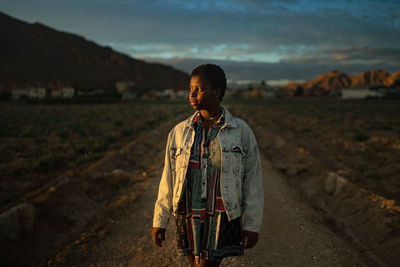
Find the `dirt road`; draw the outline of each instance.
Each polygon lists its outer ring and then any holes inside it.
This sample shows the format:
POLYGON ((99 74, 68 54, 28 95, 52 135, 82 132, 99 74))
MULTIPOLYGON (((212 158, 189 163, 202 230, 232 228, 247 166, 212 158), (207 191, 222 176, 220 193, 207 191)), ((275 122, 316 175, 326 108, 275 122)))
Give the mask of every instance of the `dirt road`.
MULTIPOLYGON (((287 185, 281 174, 272 168, 268 161, 263 158, 262 163, 265 199, 264 220, 259 242, 253 249, 246 250, 244 256, 226 259, 221 266, 375 266, 377 263, 370 262, 333 233, 314 210, 305 203, 296 191, 287 185)), ((170 222, 166 235, 167 241, 165 246, 159 249, 153 245, 151 238, 153 204, 156 199, 157 188, 161 173, 162 160, 157 160, 158 167, 143 180, 135 185, 135 192, 125 192, 119 199, 132 199, 122 208, 116 209, 107 216, 101 225, 82 234, 81 238, 64 247, 49 263, 55 266, 133 266, 137 267, 146 266, 188 266, 186 258, 178 256, 176 252, 174 221, 170 222)))

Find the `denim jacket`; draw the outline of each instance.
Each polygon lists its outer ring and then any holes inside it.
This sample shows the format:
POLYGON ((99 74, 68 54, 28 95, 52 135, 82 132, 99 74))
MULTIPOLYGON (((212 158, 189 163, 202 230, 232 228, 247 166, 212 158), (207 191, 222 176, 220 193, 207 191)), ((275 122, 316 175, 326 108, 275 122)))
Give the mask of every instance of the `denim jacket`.
MULTIPOLYGON (((263 191, 261 167, 258 146, 254 134, 247 124, 242 120, 233 116, 224 108, 225 115, 225 122, 222 126, 217 137, 221 148, 221 176, 220 180, 221 192, 226 212, 230 221, 243 215, 242 222, 242 228, 248 231, 259 232, 261 226, 263 213, 263 191)), ((185 183, 191 148, 195 137, 195 133, 192 126, 192 122, 197 112, 184 121, 176 125, 169 134, 166 148, 164 168, 159 186, 158 197, 154 207, 153 227, 167 228, 171 213, 175 215, 177 210, 178 204, 182 196, 185 183)))

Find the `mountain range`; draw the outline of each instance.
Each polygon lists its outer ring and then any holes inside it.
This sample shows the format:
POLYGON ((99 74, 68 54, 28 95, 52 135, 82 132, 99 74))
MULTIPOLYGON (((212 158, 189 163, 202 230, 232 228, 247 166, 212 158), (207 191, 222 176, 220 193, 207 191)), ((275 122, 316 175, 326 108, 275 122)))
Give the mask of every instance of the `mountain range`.
POLYGON ((1 38, 0 47, 0 90, 9 90, 31 86, 54 88, 69 86, 83 91, 96 89, 114 92, 117 81, 130 81, 134 83, 136 88, 147 89, 185 88, 189 82, 189 75, 166 65, 145 62, 114 51, 110 48, 101 46, 80 36, 55 30, 39 23, 28 23, 18 20, 0 12, 0 34, 1 38))
MULTIPOLYGON (((145 62, 114 51, 109 47, 104 47, 75 34, 66 33, 52 29, 40 23, 26 23, 0 12, 0 35, 3 39, 0 43, 0 91, 29 87, 27 86, 54 88, 73 87, 81 91, 97 89, 108 91, 115 91, 117 82, 128 81, 140 90, 145 89, 186 88, 190 80, 188 74, 163 64, 145 62)), ((291 82, 280 89, 291 93, 300 91, 304 95, 327 95, 338 90, 346 88, 378 86, 400 87, 400 71, 390 75, 386 70, 379 69, 362 72, 356 75, 350 75, 337 71, 321 74, 314 79, 303 83, 297 83, 291 82)))
POLYGON ((351 88, 384 86, 385 87, 396 87, 400 89, 400 70, 393 74, 388 73, 386 70, 380 69, 376 70, 370 70, 354 75, 350 75, 335 70, 327 73, 321 74, 315 78, 309 81, 301 83, 290 82, 290 83, 280 88, 292 92, 301 91, 305 95, 326 95, 341 89, 351 88))

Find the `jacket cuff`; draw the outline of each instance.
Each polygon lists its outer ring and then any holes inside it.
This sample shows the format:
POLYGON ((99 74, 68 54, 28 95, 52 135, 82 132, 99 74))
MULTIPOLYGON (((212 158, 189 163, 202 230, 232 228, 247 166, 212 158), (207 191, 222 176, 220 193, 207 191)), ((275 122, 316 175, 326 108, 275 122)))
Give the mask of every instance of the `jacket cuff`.
POLYGON ((247 231, 259 233, 260 231, 261 225, 257 223, 253 220, 247 220, 245 219, 243 223, 243 225, 242 230, 246 230, 247 231))
POLYGON ((169 219, 164 217, 158 216, 154 216, 153 221, 153 228, 155 227, 160 228, 162 228, 166 229, 168 225, 169 219))

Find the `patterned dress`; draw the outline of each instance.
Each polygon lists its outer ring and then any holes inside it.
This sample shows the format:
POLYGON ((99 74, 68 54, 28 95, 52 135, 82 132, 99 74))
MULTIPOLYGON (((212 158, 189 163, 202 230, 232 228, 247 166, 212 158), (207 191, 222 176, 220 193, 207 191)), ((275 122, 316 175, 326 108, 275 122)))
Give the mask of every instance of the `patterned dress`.
POLYGON ((193 120, 193 126, 195 130, 195 139, 191 151, 190 159, 186 177, 186 186, 181 200, 178 205, 178 213, 176 217, 177 235, 178 250, 183 255, 194 255, 197 262, 202 258, 215 261, 219 261, 226 257, 243 255, 244 252, 241 243, 241 217, 229 221, 226 213, 221 195, 220 185, 221 163, 221 148, 218 141, 217 136, 221 127, 224 123, 225 118, 223 113, 215 125, 210 128, 207 132, 202 125, 200 113, 198 113, 193 120))

